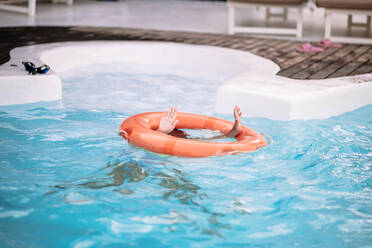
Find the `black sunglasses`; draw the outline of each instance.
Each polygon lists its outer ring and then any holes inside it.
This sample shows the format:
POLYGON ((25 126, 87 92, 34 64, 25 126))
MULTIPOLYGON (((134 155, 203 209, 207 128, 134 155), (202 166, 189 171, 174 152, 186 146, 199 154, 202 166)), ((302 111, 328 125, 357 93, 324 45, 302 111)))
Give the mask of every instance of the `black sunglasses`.
POLYGON ((38 73, 39 74, 44 74, 48 72, 50 68, 48 65, 43 65, 39 67, 37 67, 31 62, 22 62, 22 63, 24 66, 26 71, 30 74, 34 75, 38 73))

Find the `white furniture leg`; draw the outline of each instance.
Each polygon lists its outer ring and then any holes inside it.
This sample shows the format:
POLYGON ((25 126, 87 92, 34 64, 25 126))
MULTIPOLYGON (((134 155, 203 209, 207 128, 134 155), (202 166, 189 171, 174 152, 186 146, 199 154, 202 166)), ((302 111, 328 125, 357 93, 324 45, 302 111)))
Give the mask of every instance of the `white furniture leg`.
POLYGON ((234 7, 229 6, 228 19, 228 33, 230 34, 234 34, 235 18, 235 11, 234 7))
POLYGON ((297 11, 298 11, 297 16, 296 33, 296 35, 297 39, 301 39, 302 38, 303 30, 303 11, 302 7, 299 7, 297 11))
POLYGON ((330 39, 331 35, 331 13, 326 12, 325 15, 325 33, 324 35, 325 39, 330 39))
POLYGON ((28 0, 28 16, 33 17, 35 16, 36 4, 36 0, 28 0))

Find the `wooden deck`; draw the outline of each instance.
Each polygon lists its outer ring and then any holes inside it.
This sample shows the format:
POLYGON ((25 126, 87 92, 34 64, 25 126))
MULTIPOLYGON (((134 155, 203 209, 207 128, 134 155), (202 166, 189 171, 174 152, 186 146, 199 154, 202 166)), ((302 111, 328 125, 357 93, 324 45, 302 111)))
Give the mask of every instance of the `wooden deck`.
POLYGON ((302 53, 296 50, 303 43, 292 41, 257 38, 233 35, 211 34, 188 32, 164 31, 121 28, 89 27, 67 27, 39 26, 35 27, 12 27, 0 28, 0 65, 10 60, 9 51, 16 47, 45 43, 69 41, 112 40, 165 41, 201 45, 208 45, 236 49, 250 52, 269 59, 278 64, 281 68, 278 75, 290 78, 299 79, 321 79, 354 75, 363 74, 372 72, 372 46, 368 45, 360 45, 350 44, 344 45, 340 48, 326 48, 323 52, 317 53, 302 53))

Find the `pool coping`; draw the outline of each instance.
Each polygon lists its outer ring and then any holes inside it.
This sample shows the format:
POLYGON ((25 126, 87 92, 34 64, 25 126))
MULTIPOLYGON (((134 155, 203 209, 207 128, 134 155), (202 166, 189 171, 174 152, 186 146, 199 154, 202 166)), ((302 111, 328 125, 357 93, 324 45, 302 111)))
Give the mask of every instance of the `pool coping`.
POLYGON ((247 116, 257 116, 280 120, 326 118, 359 108, 372 102, 372 74, 315 80, 300 80, 285 78, 275 74, 281 69, 272 61, 250 53, 233 49, 202 45, 193 45, 170 42, 128 41, 86 41, 82 42, 62 42, 14 48, 11 52, 11 59, 6 63, 0 66, 0 106, 15 104, 21 104, 42 101, 53 101, 62 99, 62 83, 59 74, 65 70, 95 63, 106 63, 113 61, 128 62, 128 53, 132 56, 129 61, 143 63, 166 64, 165 60, 153 61, 154 53, 159 55, 154 57, 171 58, 173 65, 186 66, 203 67, 202 73, 207 72, 211 75, 221 73, 230 60, 234 62, 230 69, 236 67, 243 68, 222 83, 217 90, 215 109, 217 113, 230 113, 234 105, 239 105, 247 116), (31 61, 38 65, 46 63, 51 65, 52 70, 45 75, 28 75, 19 63, 23 60, 31 61), (182 53, 180 47, 189 51, 182 53), (203 58, 199 53, 207 53, 203 58), (63 49, 71 49, 65 53, 63 49), (137 45, 141 46, 135 52, 137 45), (61 59, 61 55, 68 58, 61 59), (160 50, 155 52, 155 47, 160 50), (57 54, 52 53, 58 50, 57 54), (214 58, 206 58, 210 56, 214 58))

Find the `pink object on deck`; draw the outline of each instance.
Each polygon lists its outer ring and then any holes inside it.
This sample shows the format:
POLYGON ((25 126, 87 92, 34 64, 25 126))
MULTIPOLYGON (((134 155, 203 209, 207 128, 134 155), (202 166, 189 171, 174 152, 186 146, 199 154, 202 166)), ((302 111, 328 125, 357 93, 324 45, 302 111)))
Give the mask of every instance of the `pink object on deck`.
POLYGON ((335 43, 328 39, 326 39, 322 41, 319 44, 319 46, 323 47, 332 48, 337 48, 342 47, 342 45, 338 43, 335 43))
POLYGON ((323 48, 314 46, 309 43, 304 43, 304 44, 300 46, 297 50, 303 52, 319 52, 323 51, 323 48))

